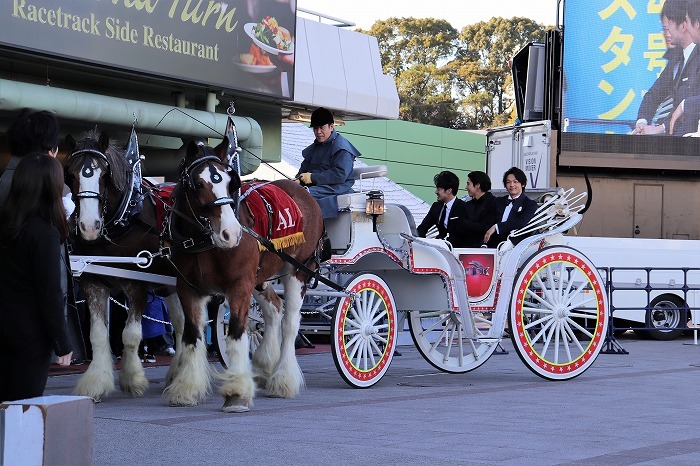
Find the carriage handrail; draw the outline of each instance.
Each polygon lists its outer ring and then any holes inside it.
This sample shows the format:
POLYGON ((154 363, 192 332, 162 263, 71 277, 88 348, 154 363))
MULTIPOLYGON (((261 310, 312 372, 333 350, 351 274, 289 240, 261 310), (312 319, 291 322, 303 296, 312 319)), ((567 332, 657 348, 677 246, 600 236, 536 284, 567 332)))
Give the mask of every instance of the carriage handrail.
POLYGON ((559 188, 558 192, 544 202, 536 211, 533 217, 526 226, 518 230, 513 231, 510 236, 515 237, 521 236, 545 229, 550 230, 556 229, 560 225, 568 220, 572 215, 577 214, 585 208, 585 202, 583 202, 587 196, 586 191, 575 195, 573 187, 567 190, 559 188))

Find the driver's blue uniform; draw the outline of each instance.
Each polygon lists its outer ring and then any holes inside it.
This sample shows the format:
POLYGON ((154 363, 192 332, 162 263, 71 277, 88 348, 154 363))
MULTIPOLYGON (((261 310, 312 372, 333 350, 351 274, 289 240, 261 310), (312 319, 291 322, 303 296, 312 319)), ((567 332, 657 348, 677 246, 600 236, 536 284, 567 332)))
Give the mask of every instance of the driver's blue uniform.
POLYGON ((338 214, 337 195, 351 193, 354 182, 353 173, 353 161, 362 154, 345 138, 334 130, 324 143, 315 142, 302 151, 303 159, 297 178, 302 173, 310 172, 313 185, 308 187, 309 192, 317 201, 321 208, 323 219, 335 218, 338 214))

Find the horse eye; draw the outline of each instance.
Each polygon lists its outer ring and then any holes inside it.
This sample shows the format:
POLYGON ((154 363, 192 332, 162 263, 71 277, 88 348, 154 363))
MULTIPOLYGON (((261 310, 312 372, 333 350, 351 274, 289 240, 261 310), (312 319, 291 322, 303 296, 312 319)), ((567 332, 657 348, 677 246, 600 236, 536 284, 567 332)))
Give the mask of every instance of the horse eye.
POLYGON ((201 181, 197 181, 195 184, 195 188, 199 190, 199 189, 203 189, 204 185, 205 184, 201 181))

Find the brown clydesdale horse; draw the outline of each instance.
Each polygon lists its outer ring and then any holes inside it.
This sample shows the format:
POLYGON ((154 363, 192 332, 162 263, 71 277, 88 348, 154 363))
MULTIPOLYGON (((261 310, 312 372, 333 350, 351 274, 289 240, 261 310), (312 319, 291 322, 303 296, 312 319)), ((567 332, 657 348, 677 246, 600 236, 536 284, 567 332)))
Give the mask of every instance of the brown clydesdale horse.
MULTIPOLYGON (((84 133, 78 141, 67 135, 66 142, 70 154, 64 164, 66 183, 70 188, 76 203, 76 210, 72 219, 76 227, 71 239, 74 255, 136 257, 141 251, 158 252, 160 244, 155 208, 152 202, 145 200, 139 213, 121 215, 125 206, 124 197, 132 192, 133 167, 127 161, 124 153, 106 134, 95 130, 84 133)), ((137 352, 142 335, 141 316, 146 303, 148 289, 154 285, 145 282, 83 273, 80 281, 82 290, 86 296, 91 317, 90 336, 93 358, 89 368, 79 381, 75 389, 76 394, 98 399, 114 390, 113 358, 109 343, 107 306, 110 288, 121 289, 129 299, 129 313, 122 336, 124 348, 119 375, 121 391, 137 396, 142 395, 149 385, 137 352)), ((182 327, 182 310, 172 287, 167 301, 177 335, 182 327)), ((146 272, 171 275, 175 272, 168 262, 156 259, 146 272)), ((149 195, 140 193, 137 197, 149 195)), ((169 372, 168 381, 173 378, 169 372)))
MULTIPOLYGON (((253 227, 254 219, 245 202, 241 202, 237 213, 235 197, 241 184, 239 176, 227 163, 232 155, 227 138, 215 148, 190 143, 181 166, 181 176, 174 193, 175 203, 171 217, 172 259, 178 270, 177 290, 185 315, 184 331, 174 378, 166 389, 166 398, 170 405, 195 405, 211 387, 203 335, 206 302, 212 294, 224 295, 228 300, 231 309, 226 348, 230 363, 225 372, 217 375, 221 382, 220 393, 224 398, 223 412, 246 412, 252 406, 256 385, 254 380, 267 389, 268 397, 293 397, 304 387, 303 375, 296 359, 294 345, 300 322, 300 310, 308 276, 269 251, 259 249, 258 241, 245 230, 253 227), (246 329, 251 293, 260 305, 265 319, 264 338, 250 362, 248 337, 246 329), (266 282, 273 277, 279 277, 284 287, 284 303, 266 282)), ((320 207, 304 188, 288 179, 272 182, 292 198, 303 215, 303 242, 282 250, 314 270, 324 229, 320 207)))

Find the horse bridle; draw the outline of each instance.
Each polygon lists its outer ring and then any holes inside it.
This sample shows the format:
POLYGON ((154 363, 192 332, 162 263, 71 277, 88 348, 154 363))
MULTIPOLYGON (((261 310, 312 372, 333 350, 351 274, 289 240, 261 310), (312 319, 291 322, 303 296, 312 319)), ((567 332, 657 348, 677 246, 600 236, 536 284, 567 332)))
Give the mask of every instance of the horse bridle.
MULTIPOLYGON (((128 209, 134 196, 133 175, 132 171, 130 185, 121 202, 111 219, 106 219, 107 211, 108 192, 105 188, 104 194, 92 191, 80 191, 74 195, 79 202, 83 199, 96 199, 102 203, 101 215, 102 223, 100 233, 101 236, 107 236, 107 230, 109 226, 123 227, 127 225, 127 220, 130 214, 128 209)), ((85 157, 81 170, 81 174, 86 178, 91 178, 94 174, 94 169, 92 164, 93 157, 103 161, 106 167, 106 177, 111 177, 112 168, 108 158, 104 153, 98 150, 90 148, 86 148, 75 151, 69 156, 68 160, 81 156, 85 157)), ((76 221, 76 229, 78 228, 76 221)))
MULTIPOLYGON (((196 192, 196 187, 193 178, 194 171, 203 164, 207 162, 210 172, 212 183, 217 184, 224 180, 212 166, 212 161, 228 168, 227 173, 232 173, 233 169, 231 166, 223 162, 217 156, 209 155, 201 158, 197 159, 185 168, 181 176, 181 181, 183 185, 192 192, 196 192)), ((237 200, 230 196, 217 198, 213 201, 206 204, 202 204, 197 200, 199 207, 203 210, 207 210, 213 207, 221 207, 227 205, 233 205, 234 213, 238 216, 237 207, 237 200)), ((230 185, 229 187, 229 195, 230 193, 230 185)))
MULTIPOLYGON (((69 157, 69 160, 79 156, 86 156, 81 171, 82 175, 86 178, 91 178, 94 174, 94 170, 92 166, 92 160, 91 156, 95 156, 105 162, 108 174, 111 170, 110 164, 105 154, 95 149, 82 149, 72 153, 69 157)), ((106 207, 107 194, 102 195, 98 192, 90 191, 79 191, 75 196, 78 200, 83 199, 97 199, 104 202, 104 206, 106 207)))

